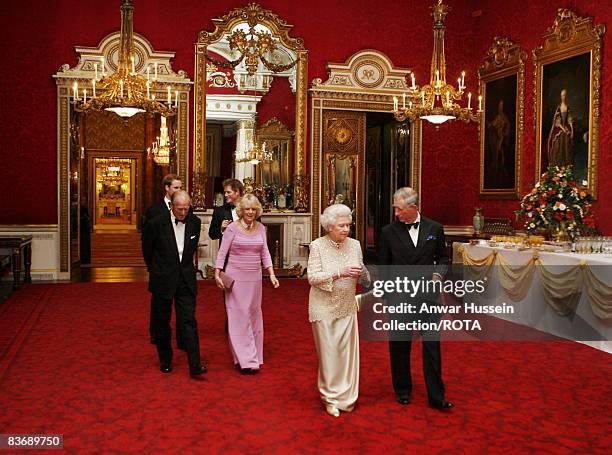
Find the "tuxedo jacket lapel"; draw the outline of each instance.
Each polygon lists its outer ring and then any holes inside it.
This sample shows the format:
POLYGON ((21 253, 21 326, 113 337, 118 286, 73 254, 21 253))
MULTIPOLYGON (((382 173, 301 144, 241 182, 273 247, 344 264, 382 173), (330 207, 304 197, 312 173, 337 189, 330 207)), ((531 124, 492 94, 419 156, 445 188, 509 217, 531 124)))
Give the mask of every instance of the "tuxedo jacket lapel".
POLYGON ((194 251, 190 250, 191 240, 191 236, 196 234, 195 229, 195 225, 188 215, 186 220, 185 227, 184 245, 183 250, 183 261, 186 257, 189 258, 193 257, 194 251))
MULTIPOLYGON (((197 247, 195 244, 195 248, 191 248, 192 242, 191 243, 192 236, 196 236, 198 234, 197 230, 198 226, 196 222, 194 222, 194 217, 188 215, 186 219, 185 226, 185 230, 183 252, 182 260, 186 260, 189 262, 193 256, 197 247)), ((178 255, 178 249, 177 252, 178 255)))
POLYGON ((176 239, 173 226, 172 225, 172 221, 169 211, 167 217, 165 224, 165 230, 167 239, 170 243, 171 247, 170 252, 171 250, 178 261, 179 256, 178 249, 176 242, 176 239))
POLYGON ((233 221, 232 208, 227 204, 224 205, 225 215, 225 219, 233 221))
POLYGON ((431 232, 432 227, 430 223, 429 223, 421 217, 420 227, 419 228, 419 232, 416 249, 415 253, 415 257, 418 257, 425 244, 427 239, 431 232))
POLYGON ((404 224, 398 221, 393 226, 396 234, 406 249, 411 256, 414 252, 415 248, 409 233, 404 224))

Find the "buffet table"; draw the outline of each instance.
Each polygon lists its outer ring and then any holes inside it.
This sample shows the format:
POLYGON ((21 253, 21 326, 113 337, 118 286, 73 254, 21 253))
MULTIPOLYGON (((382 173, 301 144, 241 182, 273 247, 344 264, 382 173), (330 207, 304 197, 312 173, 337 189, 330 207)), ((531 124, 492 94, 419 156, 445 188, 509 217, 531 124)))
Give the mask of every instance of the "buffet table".
POLYGON ((549 252, 532 249, 521 250, 509 248, 492 247, 487 245, 454 244, 454 257, 462 261, 464 278, 477 279, 486 277, 486 291, 477 297, 479 304, 490 305, 501 305, 505 303, 514 307, 514 314, 494 314, 500 318, 534 328, 553 335, 585 343, 604 351, 612 353, 612 280, 612 254, 580 254, 565 252, 549 252))

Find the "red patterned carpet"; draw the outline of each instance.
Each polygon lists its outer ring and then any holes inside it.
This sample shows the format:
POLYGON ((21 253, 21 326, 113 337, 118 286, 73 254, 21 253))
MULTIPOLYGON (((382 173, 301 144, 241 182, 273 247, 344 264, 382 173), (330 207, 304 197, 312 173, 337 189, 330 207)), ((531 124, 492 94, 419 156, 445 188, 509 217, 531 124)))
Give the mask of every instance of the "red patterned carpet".
POLYGON ((391 387, 386 343, 361 342, 361 391, 357 409, 336 419, 325 414, 319 402, 316 387, 316 358, 307 313, 308 283, 300 280, 284 280, 279 291, 264 287, 265 348, 266 362, 259 376, 241 376, 233 367, 224 334, 222 297, 211 282, 201 282, 198 312, 202 348, 211 369, 202 383, 189 378, 184 353, 175 354, 175 371, 169 375, 160 374, 155 352, 147 338, 149 296, 144 283, 99 283, 30 285, 14 293, 8 302, 0 306, 0 433, 63 434, 66 451, 84 453, 134 452, 147 453, 445 453, 610 453, 612 419, 610 411, 612 356, 582 345, 568 342, 448 342, 442 345, 447 398, 456 404, 452 413, 444 414, 428 408, 419 361, 415 362, 413 404, 405 406, 396 405, 391 387))

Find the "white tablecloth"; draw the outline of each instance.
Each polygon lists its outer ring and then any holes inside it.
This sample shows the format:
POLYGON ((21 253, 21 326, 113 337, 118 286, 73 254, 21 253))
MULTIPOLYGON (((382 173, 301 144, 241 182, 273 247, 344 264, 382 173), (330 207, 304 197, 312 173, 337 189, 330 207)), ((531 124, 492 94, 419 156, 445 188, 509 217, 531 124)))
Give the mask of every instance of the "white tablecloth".
MULTIPOLYGON (((519 302, 511 302, 499 282, 497 270, 494 269, 491 274, 483 300, 479 300, 487 305, 499 305, 503 302, 514 305, 515 314, 498 314, 497 317, 531 327, 564 338, 575 339, 576 324, 588 325, 592 332, 599 334, 603 340, 576 340, 612 354, 612 322, 600 319, 594 315, 586 294, 583 289, 574 315, 564 316, 559 315, 546 301, 538 272, 534 273, 532 284, 525 298, 519 302)), ((563 253, 541 252, 537 252, 543 266, 576 266, 585 261, 597 278, 607 284, 612 284, 612 255, 563 253)), ((480 259, 487 257, 495 250, 512 265, 524 265, 534 256, 534 250, 519 251, 514 249, 494 248, 485 245, 454 244, 455 249, 462 245, 466 252, 471 258, 480 259)), ((459 259, 462 254, 454 254, 454 258, 459 259)))

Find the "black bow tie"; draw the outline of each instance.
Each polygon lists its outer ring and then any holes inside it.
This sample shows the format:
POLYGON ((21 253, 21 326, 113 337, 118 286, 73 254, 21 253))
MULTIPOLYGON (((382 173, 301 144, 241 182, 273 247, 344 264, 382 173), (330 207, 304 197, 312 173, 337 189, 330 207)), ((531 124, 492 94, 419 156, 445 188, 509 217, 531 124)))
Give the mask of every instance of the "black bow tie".
POLYGON ((175 224, 178 225, 180 223, 186 224, 184 223, 186 223, 186 219, 181 220, 177 218, 175 218, 175 224))
POLYGON ((417 229, 419 225, 419 222, 415 222, 413 223, 406 223, 405 225, 408 230, 410 230, 412 228, 417 229))
POLYGON ((230 209, 234 209, 235 208, 235 204, 231 203, 228 203, 227 205, 230 209))

